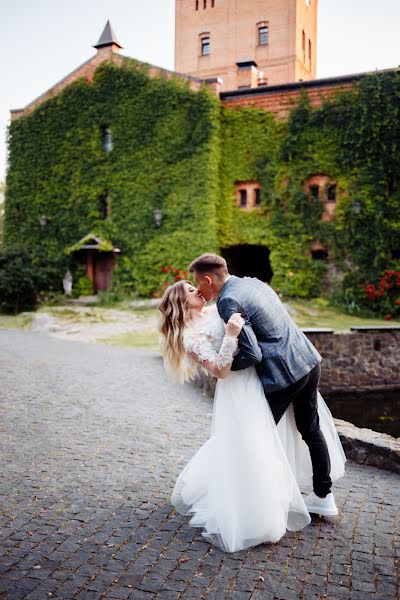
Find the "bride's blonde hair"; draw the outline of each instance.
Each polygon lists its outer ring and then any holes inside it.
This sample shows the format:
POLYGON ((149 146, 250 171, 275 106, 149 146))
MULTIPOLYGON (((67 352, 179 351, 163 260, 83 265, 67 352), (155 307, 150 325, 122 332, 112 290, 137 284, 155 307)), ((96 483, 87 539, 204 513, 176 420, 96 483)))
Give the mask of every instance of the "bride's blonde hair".
POLYGON ((183 333, 185 328, 189 323, 191 317, 186 295, 185 284, 193 284, 187 280, 183 280, 174 284, 167 288, 162 297, 159 307, 161 313, 161 317, 159 325, 159 330, 161 334, 161 348, 164 358, 164 362, 167 372, 181 383, 188 380, 192 379, 196 371, 195 367, 192 362, 186 356, 183 341, 183 333))

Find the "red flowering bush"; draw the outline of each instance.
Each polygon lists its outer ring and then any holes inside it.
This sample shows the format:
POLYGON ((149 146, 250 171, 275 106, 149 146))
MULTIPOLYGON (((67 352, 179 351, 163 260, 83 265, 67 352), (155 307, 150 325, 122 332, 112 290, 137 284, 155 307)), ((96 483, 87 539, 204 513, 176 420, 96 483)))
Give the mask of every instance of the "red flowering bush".
POLYGON ((370 307, 381 314, 386 314, 385 319, 390 320, 394 317, 400 315, 400 271, 388 270, 382 274, 378 287, 370 283, 366 283, 364 286, 364 295, 370 307))
POLYGON ((160 272, 164 274, 160 285, 158 290, 152 294, 154 298, 158 298, 162 296, 167 287, 176 282, 182 280, 188 279, 188 272, 185 270, 177 268, 171 265, 160 267, 160 272))

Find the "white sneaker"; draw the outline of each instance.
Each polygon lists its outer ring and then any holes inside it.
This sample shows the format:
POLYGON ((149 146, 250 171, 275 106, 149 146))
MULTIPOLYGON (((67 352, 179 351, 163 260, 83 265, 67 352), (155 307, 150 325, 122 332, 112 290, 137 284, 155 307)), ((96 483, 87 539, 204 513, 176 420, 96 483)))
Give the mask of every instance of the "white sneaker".
POLYGON ((317 496, 314 491, 305 498, 305 503, 309 513, 317 514, 323 516, 334 516, 338 515, 338 510, 334 498, 333 493, 329 493, 325 498, 321 498, 317 496))

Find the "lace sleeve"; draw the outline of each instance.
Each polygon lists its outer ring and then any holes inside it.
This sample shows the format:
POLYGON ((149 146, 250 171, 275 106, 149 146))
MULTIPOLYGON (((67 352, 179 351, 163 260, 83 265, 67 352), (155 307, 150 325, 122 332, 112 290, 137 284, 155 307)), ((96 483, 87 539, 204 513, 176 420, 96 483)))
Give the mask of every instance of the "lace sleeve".
POLYGON ((219 371, 227 365, 232 363, 234 355, 237 349, 238 343, 237 338, 226 335, 224 336, 220 350, 217 352, 214 347, 209 336, 204 332, 193 332, 187 331, 184 337, 184 347, 188 353, 194 353, 200 362, 205 361, 213 364, 219 371))

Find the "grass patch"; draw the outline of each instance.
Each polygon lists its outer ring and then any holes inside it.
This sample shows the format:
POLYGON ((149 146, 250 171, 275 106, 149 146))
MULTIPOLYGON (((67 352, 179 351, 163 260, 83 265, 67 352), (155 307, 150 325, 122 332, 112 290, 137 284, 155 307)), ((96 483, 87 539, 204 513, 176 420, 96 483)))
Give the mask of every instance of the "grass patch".
POLYGON ((101 309, 93 307, 81 307, 51 306, 42 306, 38 312, 47 314, 51 316, 68 322, 79 323, 107 323, 114 320, 107 309, 101 309))
MULTIPOLYGON (((133 309, 127 302, 121 302, 116 306, 112 308, 89 306, 91 307, 56 305, 57 306, 42 305, 38 312, 44 312, 55 318, 70 324, 86 323, 90 324, 118 322, 118 311, 129 313, 136 318, 136 324, 133 319, 133 328, 129 333, 115 335, 100 339, 100 342, 112 345, 145 349, 153 351, 159 351, 159 336, 156 326, 159 313, 157 308, 153 306, 141 306, 133 309)), ((324 327, 339 331, 349 330, 351 326, 386 326, 399 324, 399 320, 387 321, 383 319, 362 317, 347 314, 329 305, 328 301, 324 299, 316 299, 312 300, 294 300, 285 304, 291 316, 300 328, 317 328, 324 327)), ((18 315, 0 315, 0 329, 30 329, 35 312, 25 312, 18 315)))
MULTIPOLYGON (((353 326, 387 326, 392 323, 384 319, 359 317, 347 314, 333 307, 321 305, 318 301, 291 301, 287 306, 289 313, 293 319, 300 328, 325 327, 338 331, 348 330, 353 326)), ((394 325, 398 324, 398 321, 393 321, 394 325)))
POLYGON ((4 315, 0 314, 0 329, 31 329, 31 326, 34 313, 30 312, 22 313, 16 315, 4 315))
POLYGON ((132 331, 127 333, 109 337, 98 340, 100 342, 116 346, 120 346, 138 348, 155 351, 159 351, 159 335, 157 330, 150 329, 152 330, 138 331, 132 331))

